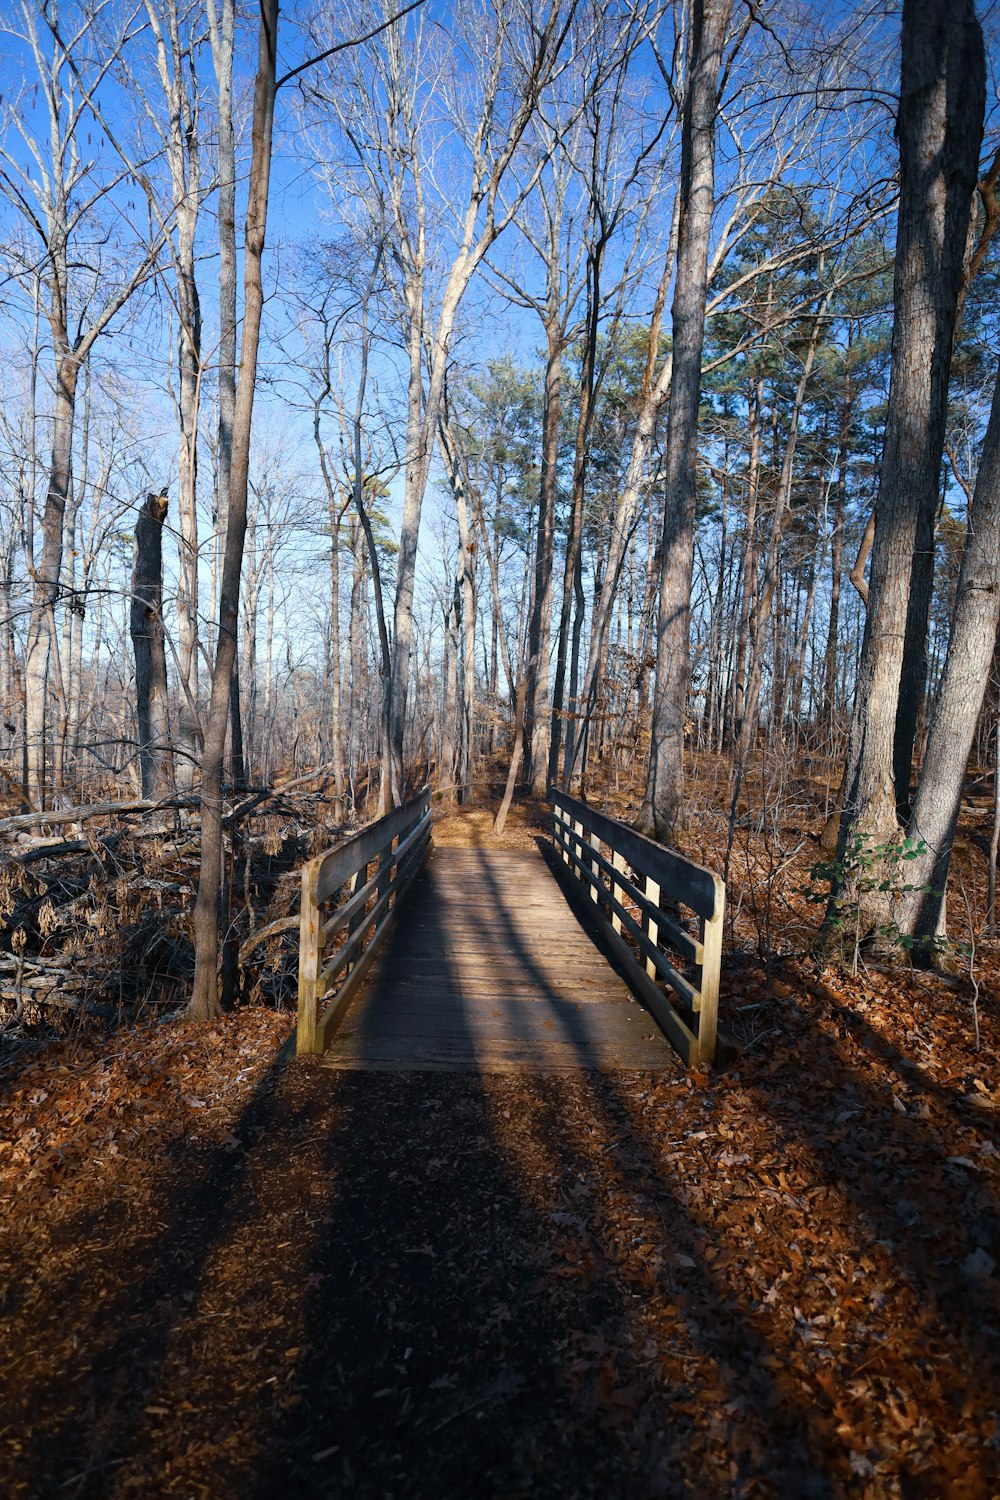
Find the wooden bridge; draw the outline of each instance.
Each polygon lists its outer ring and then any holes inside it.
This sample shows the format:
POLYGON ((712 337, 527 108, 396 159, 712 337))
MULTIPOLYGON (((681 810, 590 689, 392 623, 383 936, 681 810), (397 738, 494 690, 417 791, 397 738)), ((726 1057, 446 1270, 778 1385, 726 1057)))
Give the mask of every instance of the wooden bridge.
POLYGON ((667 1040, 688 1064, 714 1060, 725 886, 714 874, 562 793, 555 793, 551 843, 533 853, 433 847, 429 790, 418 797, 303 867, 301 897, 298 1052, 323 1054, 331 1067, 366 1069, 663 1069, 674 1065, 667 1040))

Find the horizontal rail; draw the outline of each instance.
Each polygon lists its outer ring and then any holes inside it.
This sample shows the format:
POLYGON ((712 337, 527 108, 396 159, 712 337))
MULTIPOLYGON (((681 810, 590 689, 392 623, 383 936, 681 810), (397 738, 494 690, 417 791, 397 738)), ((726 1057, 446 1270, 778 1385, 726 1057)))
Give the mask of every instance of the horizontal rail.
POLYGON ((338 846, 314 858, 303 867, 301 896, 297 1050, 301 1054, 325 1051, 396 918, 400 902, 420 868, 430 843, 430 790, 426 787, 418 796, 338 846), (324 921, 322 907, 348 886, 348 898, 324 921), (324 954, 337 934, 346 934, 339 948, 324 963, 324 954), (375 871, 369 876, 369 866, 376 863, 375 871))
MULTIPOLYGON (((679 973, 628 910, 614 897, 615 885, 609 892, 593 869, 581 863, 578 875, 605 908, 609 910, 633 936, 660 976, 691 1009, 695 1009, 699 996, 695 988, 679 973)), ((574 839, 573 843, 596 865, 598 859, 607 870, 617 875, 609 861, 602 860, 598 852, 586 840, 574 839)), ((556 829, 556 840, 564 850, 570 847, 562 831, 556 829)))
POLYGON ((553 841, 576 893, 620 962, 630 986, 688 1065, 712 1062, 715 1054, 725 886, 712 872, 558 790, 553 793, 553 841), (697 939, 664 909, 664 901, 690 910, 698 920, 697 939), (663 950, 665 946, 696 970, 692 979, 684 976, 663 950))

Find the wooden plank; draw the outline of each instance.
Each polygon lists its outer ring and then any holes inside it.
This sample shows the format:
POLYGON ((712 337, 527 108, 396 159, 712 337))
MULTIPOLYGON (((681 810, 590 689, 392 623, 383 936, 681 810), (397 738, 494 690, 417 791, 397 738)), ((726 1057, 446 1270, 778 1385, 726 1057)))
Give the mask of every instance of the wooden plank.
POLYGON ((640 869, 652 876, 671 897, 689 906, 701 916, 709 918, 715 913, 718 880, 711 871, 559 791, 554 791, 553 802, 571 818, 599 836, 608 846, 618 848, 635 869, 640 869))
MULTIPOLYGON (((609 1005, 629 1009, 627 1000, 623 1000, 621 980, 616 990, 607 987, 589 992, 570 988, 560 994, 553 989, 544 994, 526 984, 514 989, 505 986, 501 992, 484 982, 472 984, 444 979, 437 984, 410 983, 393 973, 391 980, 382 980, 381 975, 376 984, 380 989, 384 985, 385 1005, 379 1008, 386 1015, 404 1011, 419 1013, 437 1010, 448 1014, 463 1007, 515 1007, 528 1002, 539 1009, 558 1010, 565 1008, 589 1012, 609 1005)), ((633 1001, 631 1010, 641 1014, 642 1008, 633 1001)))
MULTIPOLYGON (((411 1043, 404 1048, 368 1046, 363 1052, 335 1051, 325 1055, 323 1066, 334 1071, 403 1073, 416 1072, 469 1072, 478 1075, 501 1074, 531 1074, 543 1077, 560 1073, 575 1074, 581 1072, 581 1062, 573 1049, 547 1049, 543 1055, 533 1046, 516 1050, 482 1045, 475 1052, 431 1046, 421 1047, 411 1043)), ((585 1065, 587 1071, 611 1074, 662 1074, 665 1066, 659 1054, 625 1052, 618 1049, 603 1049, 595 1052, 585 1065)))
POLYGON ((705 954, 701 978, 701 991, 699 1013, 699 1060, 709 1063, 714 1060, 717 1037, 719 996, 724 914, 724 895, 719 904, 716 914, 711 920, 702 922, 702 940, 705 954))
POLYGON ((658 933, 665 934, 673 947, 691 961, 700 964, 702 960, 702 946, 660 908, 660 886, 649 877, 645 878, 646 890, 642 889, 624 874, 625 862, 624 856, 618 850, 610 862, 584 836, 580 851, 591 856, 592 868, 597 867, 612 880, 612 891, 616 885, 624 890, 641 910, 644 920, 650 922, 652 940, 656 943, 658 933))
MULTIPOLYGON (((659 884, 650 876, 645 876, 644 880, 648 902, 644 922, 646 934, 650 942, 655 946, 659 944, 659 932, 660 926, 658 915, 661 896, 659 884)), ((656 969, 653 961, 647 955, 646 966, 647 977, 655 978, 656 969)))
MULTIPOLYGON (((478 1006, 456 1005, 446 1012, 388 1011, 380 1014, 377 1036, 383 1038, 394 1036, 477 1038, 483 1036, 512 1040, 537 1040, 541 1046, 553 1041, 585 1047, 589 1040, 622 1041, 653 1035, 654 1025, 647 1013, 636 1005, 624 1023, 612 1006, 577 1011, 570 1006, 539 1005, 534 998, 526 998, 515 1004, 495 1009, 482 1001, 478 1006)), ((353 1019, 345 1023, 344 1036, 364 1036, 373 1034, 353 1019)), ((657 1032, 659 1046, 665 1044, 657 1032)))
POLYGON ((393 838, 408 831, 429 805, 429 789, 424 789, 418 796, 336 847, 316 857, 306 868, 313 867, 317 901, 321 905, 340 888, 355 871, 368 865, 393 838))
POLYGON ((418 846, 404 863, 406 872, 398 875, 397 901, 381 924, 372 935, 367 946, 320 1020, 317 1029, 318 1051, 326 1051, 331 1039, 346 1014, 351 1002, 374 961, 382 944, 396 922, 401 898, 410 884, 422 858, 426 846, 418 846))
POLYGON ((298 1004, 296 1039, 297 1054, 313 1054, 319 1049, 317 1033, 320 959, 320 915, 314 887, 313 872, 310 865, 305 865, 301 875, 298 1004))
MULTIPOLYGON (((599 900, 602 906, 609 907, 613 905, 621 922, 636 939, 646 956, 648 974, 657 975, 672 987, 681 999, 693 1008, 699 994, 686 978, 678 972, 656 945, 652 932, 656 930, 650 922, 651 934, 647 934, 626 908, 619 903, 614 903, 610 894, 599 880, 584 864, 580 868, 584 883, 592 885, 595 889, 590 893, 595 901, 599 900)), ((634 955, 609 921, 608 926, 613 933, 620 948, 635 963, 634 955)))

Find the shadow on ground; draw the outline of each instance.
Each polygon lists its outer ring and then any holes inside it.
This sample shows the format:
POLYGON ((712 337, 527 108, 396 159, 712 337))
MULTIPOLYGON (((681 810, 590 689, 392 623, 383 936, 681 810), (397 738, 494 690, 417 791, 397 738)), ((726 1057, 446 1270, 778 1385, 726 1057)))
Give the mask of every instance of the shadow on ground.
POLYGON ((9 1497, 199 1496, 530 1497, 990 1495, 997 1478, 988 1416, 997 1381, 995 1278, 971 1280, 958 1269, 995 1227, 996 1204, 974 1167, 949 1160, 949 1097, 903 1100, 902 1110, 846 1049, 866 1046, 881 1066, 906 1068, 854 1019, 824 1030, 804 1004, 787 1022, 809 1040, 809 1051, 752 1064, 705 1089, 689 1078, 633 1074, 334 1073, 313 1062, 275 1062, 229 1142, 180 1141, 166 1164, 121 1160, 99 1205, 54 1225, 43 1262, 22 1265, 4 1288, 0 1485, 9 1497))

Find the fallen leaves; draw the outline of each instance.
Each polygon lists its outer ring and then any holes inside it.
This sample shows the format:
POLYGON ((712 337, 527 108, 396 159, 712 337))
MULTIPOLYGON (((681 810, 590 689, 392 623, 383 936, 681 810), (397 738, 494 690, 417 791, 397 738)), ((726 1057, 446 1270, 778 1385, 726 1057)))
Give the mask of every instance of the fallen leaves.
POLYGON ((9 1078, 0 1108, 0 1351, 0 1487, 15 1500, 78 1489, 81 1497, 209 1494, 603 1496, 905 1496, 987 1500, 1000 1486, 995 1392, 1000 1382, 999 1026, 987 979, 981 1009, 983 1053, 973 1053, 964 997, 896 973, 859 980, 799 958, 769 975, 745 958, 734 962, 725 1020, 753 1041, 736 1066, 720 1075, 337 1075, 298 1064, 274 1068, 289 1018, 249 1009, 206 1028, 183 1021, 53 1046, 9 1078))

